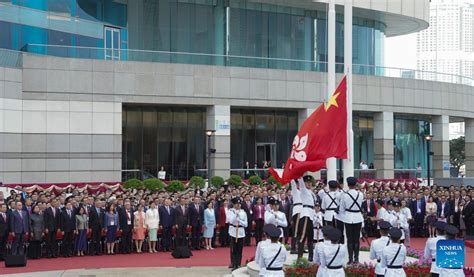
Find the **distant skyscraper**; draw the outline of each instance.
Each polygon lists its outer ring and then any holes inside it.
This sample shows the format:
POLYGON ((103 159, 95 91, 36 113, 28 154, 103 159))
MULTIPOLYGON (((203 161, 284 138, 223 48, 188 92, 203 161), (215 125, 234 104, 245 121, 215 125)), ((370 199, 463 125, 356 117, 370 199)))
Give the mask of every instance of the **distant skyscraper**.
MULTIPOLYGON (((417 70, 436 72, 470 77, 474 77, 474 0, 432 0, 430 6, 430 11, 429 28, 418 33, 417 40, 417 70)), ((416 73, 423 75, 417 77, 441 81, 452 81, 455 76, 435 74, 433 73, 416 73)))

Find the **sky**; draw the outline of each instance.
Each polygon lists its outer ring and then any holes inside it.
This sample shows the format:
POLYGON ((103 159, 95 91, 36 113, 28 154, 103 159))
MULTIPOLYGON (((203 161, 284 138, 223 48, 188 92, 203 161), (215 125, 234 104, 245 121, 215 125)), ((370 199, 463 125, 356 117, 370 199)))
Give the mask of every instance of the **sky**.
POLYGON ((390 38, 386 38, 385 43, 385 66, 388 67, 404 68, 409 69, 416 69, 416 55, 417 37, 417 33, 407 35, 394 37, 390 38))

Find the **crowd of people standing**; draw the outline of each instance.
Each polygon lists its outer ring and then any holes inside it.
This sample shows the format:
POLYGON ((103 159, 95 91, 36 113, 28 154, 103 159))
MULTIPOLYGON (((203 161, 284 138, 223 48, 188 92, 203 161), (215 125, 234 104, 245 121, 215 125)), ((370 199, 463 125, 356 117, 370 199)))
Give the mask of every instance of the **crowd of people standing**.
MULTIPOLYGON (((192 189, 182 192, 150 191, 140 190, 89 192, 74 188, 70 188, 57 194, 45 191, 27 191, 12 190, 7 198, 0 192, 0 260, 9 252, 14 254, 26 252, 30 258, 54 258, 61 254, 63 257, 125 253, 124 254, 148 252, 170 251, 177 246, 188 245, 193 250, 206 249, 212 251, 216 246, 225 247, 232 245, 229 234, 229 211, 232 207, 231 199, 241 197, 241 208, 246 215, 247 221, 244 240, 245 245, 256 244, 262 240, 263 227, 266 222, 265 212, 271 209, 269 201, 274 198, 278 203, 273 205, 274 209, 284 215, 287 225, 281 227, 282 232, 281 236, 284 243, 290 243, 295 225, 292 215, 294 208, 294 201, 290 186, 281 187, 274 185, 257 187, 244 185, 238 187, 227 187, 213 188, 206 190, 192 189)), ((441 187, 437 186, 408 188, 401 185, 391 187, 358 186, 356 190, 363 194, 364 198, 361 208, 364 219, 363 230, 370 236, 378 236, 377 225, 383 211, 400 210, 406 214, 405 245, 409 247, 409 237, 435 237, 436 228, 433 222, 444 221, 461 229, 459 237, 464 237, 467 233, 474 236, 474 189, 470 187, 441 187)), ((310 188, 314 196, 314 209, 318 211, 327 207, 323 188, 326 184, 313 184, 310 188)), ((337 216, 332 219, 337 227, 337 216)))

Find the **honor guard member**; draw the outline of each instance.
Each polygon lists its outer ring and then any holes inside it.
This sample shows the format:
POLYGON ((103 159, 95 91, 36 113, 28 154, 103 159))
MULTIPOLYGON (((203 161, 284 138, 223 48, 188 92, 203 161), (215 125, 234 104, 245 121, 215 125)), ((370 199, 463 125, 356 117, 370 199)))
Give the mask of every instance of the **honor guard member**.
POLYGON ((241 209, 241 205, 242 201, 240 197, 236 197, 231 200, 233 208, 229 210, 227 214, 229 225, 229 233, 231 241, 231 266, 233 270, 234 270, 240 267, 242 257, 243 245, 245 237, 245 229, 248 223, 247 219, 247 215, 245 211, 241 209))
MULTIPOLYGON (((384 221, 391 222, 392 216, 383 206, 383 200, 381 199, 377 199, 376 204, 377 212, 376 216, 371 218, 371 221, 376 222, 384 221)), ((377 229, 379 229, 379 225, 377 225, 377 229)))
POLYGON ((301 258, 303 256, 305 240, 307 243, 308 250, 309 254, 308 257, 308 261, 313 261, 313 232, 314 204, 314 195, 311 191, 311 184, 304 182, 303 177, 298 180, 300 186, 301 198, 303 206, 300 214, 300 218, 298 228, 297 238, 298 248, 298 258, 301 258))
POLYGON ((293 200, 292 209, 292 223, 291 221, 292 231, 291 249, 290 253, 292 254, 296 254, 297 253, 296 249, 297 243, 297 234, 300 217, 300 215, 302 208, 301 193, 296 182, 293 179, 291 182, 291 191, 293 200))
POLYGON ((406 206, 407 204, 406 200, 402 200, 401 203, 401 207, 400 211, 405 217, 407 221, 407 223, 406 228, 403 229, 405 238, 404 240, 404 244, 408 249, 410 246, 410 226, 409 222, 412 221, 413 218, 411 214, 411 210, 406 206))
MULTIPOLYGON (((463 277, 465 276, 463 267, 453 267, 451 268, 442 268, 441 267, 439 276, 442 277, 463 277)), ((459 233, 459 229, 453 225, 449 225, 445 227, 446 239, 449 240, 454 240, 456 239, 456 235, 459 233)))
POLYGON ((343 215, 343 222, 344 220, 347 236, 347 245, 349 257, 349 264, 354 262, 358 263, 359 259, 360 240, 362 223, 364 220, 361 210, 361 206, 364 198, 363 193, 356 190, 357 180, 355 177, 347 177, 347 183, 349 187, 349 190, 341 195, 340 208, 343 215))
POLYGON ((321 207, 324 214, 324 219, 325 225, 330 225, 336 228, 335 220, 339 207, 339 193, 337 190, 339 186, 338 182, 334 180, 328 181, 329 193, 322 188, 323 194, 320 196, 322 200, 321 207))
POLYGON ((281 229, 281 238, 283 238, 283 228, 288 226, 285 214, 283 212, 279 211, 279 202, 277 199, 271 198, 268 202, 270 206, 270 209, 265 212, 264 219, 265 224, 271 224, 275 226, 280 229, 281 229))
POLYGON ((323 233, 326 241, 326 239, 330 240, 330 244, 325 242, 318 247, 318 249, 315 261, 319 266, 316 277, 345 277, 343 266, 347 258, 347 250, 343 245, 339 244, 340 239, 342 234, 339 230, 333 227, 328 227, 331 229, 325 229, 323 233))
MULTIPOLYGON (((270 230, 274 227, 272 224, 268 224, 263 226, 262 230, 265 236, 264 240, 262 240, 257 244, 256 248, 255 261, 258 261, 260 258, 262 251, 263 248, 267 245, 271 244, 271 240, 269 234, 270 230)), ((261 268, 259 274, 259 276, 264 276, 265 274, 265 268, 261 268)))
POLYGON ((313 233, 314 240, 313 240, 315 247, 319 243, 324 241, 322 230, 324 224, 323 223, 323 213, 321 212, 321 208, 319 203, 315 203, 315 212, 313 220, 313 224, 314 234, 313 233))
POLYGON ((381 258, 383 249, 390 244, 390 239, 388 236, 389 229, 392 227, 390 223, 386 221, 380 221, 378 225, 380 229, 380 233, 381 237, 377 239, 373 240, 370 246, 370 258, 371 260, 375 260, 376 258, 377 262, 375 268, 375 273, 377 277, 383 277, 385 273, 386 269, 382 267, 381 262, 381 258))
POLYGON ((439 276, 440 270, 440 269, 436 264, 436 245, 439 240, 445 240, 445 229, 447 225, 447 223, 440 221, 435 222, 435 224, 437 231, 437 235, 436 237, 428 238, 425 245, 424 254, 425 259, 430 259, 432 260, 430 273, 431 271, 432 275, 433 276, 439 276))
POLYGON ((391 243, 383 249, 381 259, 381 267, 386 268, 385 277, 402 277, 406 276, 403 266, 405 262, 406 256, 406 247, 400 243, 400 239, 402 235, 402 231, 400 229, 392 227, 389 232, 391 243))
POLYGON ((279 241, 280 236, 281 238, 282 232, 280 229, 273 225, 269 225, 266 232, 270 239, 270 243, 267 243, 261 248, 259 257, 256 261, 260 268, 260 276, 273 276, 284 277, 285 275, 283 270, 283 266, 287 258, 287 252, 285 247, 279 241), (262 275, 262 269, 264 270, 262 275))
POLYGON ((400 212, 401 207, 401 203, 397 201, 393 204, 394 208, 395 206, 393 214, 392 212, 391 222, 390 222, 393 227, 396 228, 400 229, 402 231, 402 235, 400 239, 400 240, 403 245, 405 238, 405 231, 403 231, 409 228, 409 227, 407 219, 404 214, 400 212))

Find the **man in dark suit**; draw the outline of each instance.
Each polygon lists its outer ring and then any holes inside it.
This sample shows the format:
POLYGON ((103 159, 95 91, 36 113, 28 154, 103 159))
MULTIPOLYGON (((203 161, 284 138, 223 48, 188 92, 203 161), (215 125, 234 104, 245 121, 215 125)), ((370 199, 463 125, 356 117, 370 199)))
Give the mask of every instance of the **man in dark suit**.
POLYGON ((165 251, 171 251, 171 232, 172 228, 175 224, 175 217, 174 213, 175 213, 174 209, 170 206, 171 202, 171 200, 169 199, 165 199, 164 204, 165 205, 159 208, 160 220, 160 227, 161 225, 163 231, 162 244, 162 249, 165 251))
POLYGON ((2 203, 0 203, 0 261, 4 260, 4 259, 6 252, 6 245, 8 238, 8 232, 9 230, 7 212, 7 208, 6 204, 2 203))
POLYGON ((456 226, 458 229, 460 226, 460 221, 459 223, 460 215, 460 211, 459 206, 462 201, 462 198, 459 191, 455 191, 454 194, 454 200, 453 198, 450 202, 451 212, 450 211, 451 216, 451 219, 452 225, 456 226))
POLYGON ((375 202, 372 198, 372 194, 370 193, 366 193, 366 197, 365 201, 362 202, 362 207, 361 205, 363 216, 364 214, 365 226, 366 234, 371 237, 376 235, 376 224, 369 219, 376 216, 376 209, 375 202))
POLYGON ((132 233, 133 229, 134 211, 131 207, 130 199, 124 202, 124 207, 120 210, 119 215, 119 225, 121 229, 122 234, 121 239, 121 246, 120 246, 122 253, 130 254, 132 251, 132 233))
POLYGON ((95 206, 91 208, 89 215, 89 227, 92 233, 91 242, 91 255, 101 255, 102 251, 101 250, 101 246, 102 232, 105 228, 104 223, 105 212, 102 208, 102 201, 99 199, 95 199, 95 206))
MULTIPOLYGON (((280 200, 281 198, 279 210, 285 214, 287 221, 287 223, 291 223, 291 204, 289 200, 286 196, 286 192, 282 192, 280 195, 280 200)), ((286 245, 289 241, 291 226, 292 225, 288 224, 287 227, 283 228, 284 242, 286 245)))
POLYGON ((58 209, 59 203, 57 200, 53 199, 51 202, 51 207, 46 209, 44 213, 45 235, 46 246, 47 252, 47 258, 56 258, 58 253, 57 249, 58 245, 56 238, 58 232, 60 227, 60 210, 58 209))
POLYGON ((246 233, 245 240, 245 245, 249 247, 251 240, 251 234, 253 218, 253 205, 250 199, 250 195, 246 194, 244 198, 244 200, 241 207, 246 212, 247 216, 247 226, 245 229, 245 235, 246 233))
POLYGON ((424 198, 419 192, 416 196, 416 200, 412 201, 411 213, 412 213, 414 220, 414 236, 417 237, 423 237, 424 231, 424 220, 426 209, 426 201, 425 203, 424 198))
POLYGON ((190 212, 189 210, 190 221, 192 229, 192 248, 196 250, 200 250, 201 230, 204 223, 204 208, 200 205, 201 203, 201 199, 199 196, 195 196, 193 200, 194 203, 190 205, 190 212))
POLYGON ((189 209, 186 205, 186 200, 184 196, 181 196, 179 201, 180 203, 175 208, 176 234, 176 245, 179 246, 186 246, 187 244, 186 236, 187 234, 187 229, 190 224, 189 209))
POLYGON ((13 255, 24 255, 24 235, 29 232, 29 218, 28 213, 23 210, 23 205, 21 201, 17 201, 16 204, 16 210, 12 214, 13 216, 11 220, 10 230, 11 234, 14 238, 13 239, 11 251, 13 255))
POLYGON ((71 202, 66 203, 66 204, 65 210, 61 211, 60 218, 60 228, 63 235, 62 244, 62 253, 64 257, 71 257, 73 253, 73 247, 72 249, 74 233, 76 228, 76 224, 74 211, 71 202))
POLYGON ((440 196, 440 200, 437 204, 437 216, 439 220, 447 222, 449 225, 448 219, 450 218, 451 214, 451 209, 450 204, 447 200, 445 195, 440 196))

